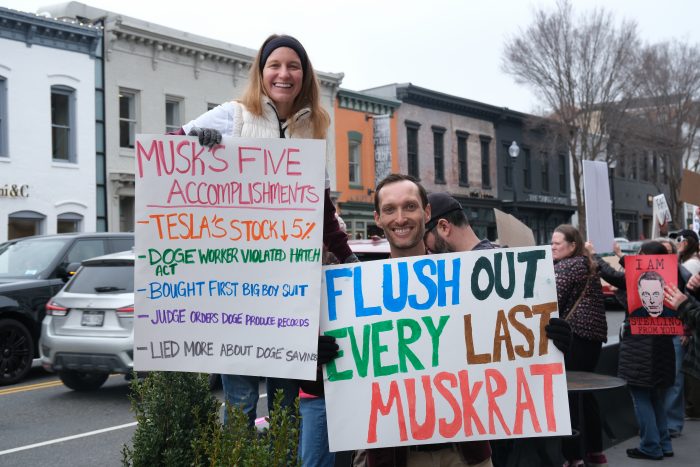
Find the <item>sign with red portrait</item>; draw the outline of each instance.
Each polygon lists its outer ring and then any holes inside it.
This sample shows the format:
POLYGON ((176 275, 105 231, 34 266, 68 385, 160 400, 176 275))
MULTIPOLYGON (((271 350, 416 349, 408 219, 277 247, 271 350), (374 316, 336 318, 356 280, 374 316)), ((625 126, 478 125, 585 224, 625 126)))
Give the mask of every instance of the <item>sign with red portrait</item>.
POLYGON ((677 285, 678 279, 678 264, 676 255, 631 255, 625 257, 625 268, 628 310, 632 334, 659 334, 674 335, 683 333, 682 322, 676 317, 676 311, 667 306, 668 304, 664 302, 664 285, 677 285))

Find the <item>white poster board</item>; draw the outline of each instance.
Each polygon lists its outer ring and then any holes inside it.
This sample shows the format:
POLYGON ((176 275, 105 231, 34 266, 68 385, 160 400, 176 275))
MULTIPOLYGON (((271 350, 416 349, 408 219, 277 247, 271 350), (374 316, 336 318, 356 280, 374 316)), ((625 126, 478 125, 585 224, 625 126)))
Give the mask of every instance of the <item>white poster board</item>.
POLYGON ((653 212, 652 239, 660 237, 661 233, 662 227, 666 226, 665 232, 668 232, 668 224, 672 219, 669 207, 668 206, 664 194, 663 193, 653 197, 653 212))
POLYGON ((135 146, 136 172, 136 232, 134 369, 139 370, 160 370, 223 373, 308 379, 315 379, 321 272, 322 218, 324 198, 325 141, 317 140, 224 138, 221 144, 211 149, 200 146, 194 137, 138 135, 135 146))
POLYGON ((608 253, 613 251, 614 236, 612 216, 612 206, 607 165, 606 162, 583 160, 584 188, 584 198, 586 214, 586 229, 588 241, 592 242, 597 253, 608 253))
POLYGON ((330 447, 332 451, 503 438, 567 435, 571 432, 565 371, 562 353, 547 339, 543 328, 558 311, 551 248, 547 246, 434 255, 324 267, 322 295, 321 333, 336 336, 341 355, 324 367, 324 383, 330 447))

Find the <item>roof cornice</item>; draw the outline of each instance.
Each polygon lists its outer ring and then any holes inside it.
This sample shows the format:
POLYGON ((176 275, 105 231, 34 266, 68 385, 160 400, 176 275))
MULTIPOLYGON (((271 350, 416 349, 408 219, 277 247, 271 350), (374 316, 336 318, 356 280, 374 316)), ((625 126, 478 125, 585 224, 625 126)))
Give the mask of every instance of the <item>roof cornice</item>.
MULTIPOLYGON (((160 53, 165 51, 195 58, 200 63, 206 60, 233 65, 237 74, 249 70, 254 61, 257 51, 216 40, 181 32, 168 28, 121 16, 106 25, 112 40, 121 40, 153 47, 154 67, 160 53)), ((315 71, 321 85, 331 87, 338 87, 344 76, 344 73, 332 73, 315 71)))
POLYGON ((505 120, 520 122, 532 116, 503 107, 498 107, 472 100, 442 93, 410 84, 399 84, 396 89, 396 95, 398 99, 405 103, 413 104, 419 106, 452 113, 489 120, 495 122, 505 120))
POLYGON ((94 58, 102 31, 101 27, 80 24, 76 21, 58 20, 41 16, 0 7, 0 38, 8 39, 23 42, 29 47, 37 45, 87 54, 94 58))
POLYGON ((392 115, 395 110, 400 106, 401 101, 390 99, 382 98, 364 93, 340 88, 337 95, 339 107, 351 110, 368 113, 368 114, 383 115, 387 114, 392 115))

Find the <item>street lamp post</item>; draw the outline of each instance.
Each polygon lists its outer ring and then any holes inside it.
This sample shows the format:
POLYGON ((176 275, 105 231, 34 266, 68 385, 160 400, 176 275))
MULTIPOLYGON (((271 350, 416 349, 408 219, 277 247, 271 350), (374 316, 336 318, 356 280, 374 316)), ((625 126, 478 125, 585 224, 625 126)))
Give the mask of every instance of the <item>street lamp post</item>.
POLYGON ((614 159, 608 162, 609 171, 608 169, 609 177, 609 186, 611 201, 611 210, 613 229, 613 235, 616 236, 618 235, 618 231, 616 219, 615 214, 615 205, 614 182, 614 172, 617 165, 617 161, 618 160, 614 159))
POLYGON ((517 189, 516 178, 515 162, 521 150, 514 139, 508 149, 508 153, 512 161, 512 165, 513 197, 513 207, 514 213, 517 213, 517 189))

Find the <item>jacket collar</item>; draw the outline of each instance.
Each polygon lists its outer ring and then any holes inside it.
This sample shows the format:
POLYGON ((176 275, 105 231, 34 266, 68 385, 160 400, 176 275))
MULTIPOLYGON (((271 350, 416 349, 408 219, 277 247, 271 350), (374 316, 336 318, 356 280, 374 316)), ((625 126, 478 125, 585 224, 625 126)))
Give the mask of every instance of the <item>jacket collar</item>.
MULTIPOLYGON (((294 121, 295 123, 299 121, 302 117, 306 117, 310 116, 311 110, 309 107, 304 107, 298 111, 293 115, 286 120, 281 123, 282 128, 286 129, 290 122, 294 121)), ((263 102, 264 112, 269 114, 269 111, 273 111, 270 115, 279 121, 278 113, 275 104, 268 96, 262 95, 263 102)))

